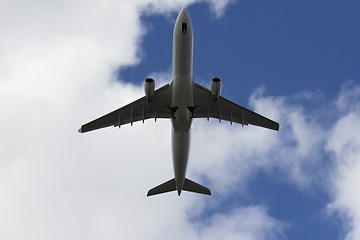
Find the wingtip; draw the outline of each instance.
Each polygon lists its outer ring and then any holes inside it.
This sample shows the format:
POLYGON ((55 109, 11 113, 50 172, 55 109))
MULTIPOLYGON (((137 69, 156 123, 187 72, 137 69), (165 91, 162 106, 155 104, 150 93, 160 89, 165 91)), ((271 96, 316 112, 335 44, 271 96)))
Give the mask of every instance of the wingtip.
POLYGON ((79 133, 82 133, 82 128, 81 126, 78 130, 79 133))

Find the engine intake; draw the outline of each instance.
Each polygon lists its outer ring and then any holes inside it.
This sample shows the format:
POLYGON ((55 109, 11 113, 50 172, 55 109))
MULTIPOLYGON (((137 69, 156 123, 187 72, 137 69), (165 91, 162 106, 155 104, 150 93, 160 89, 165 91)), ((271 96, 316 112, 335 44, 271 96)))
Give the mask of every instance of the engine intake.
POLYGON ((215 78, 212 78, 211 83, 211 92, 213 96, 217 99, 219 98, 221 91, 221 79, 217 77, 213 77, 215 78))
POLYGON ((148 100, 152 99, 151 98, 154 94, 155 84, 155 80, 151 78, 146 78, 144 82, 144 87, 145 95, 148 100))

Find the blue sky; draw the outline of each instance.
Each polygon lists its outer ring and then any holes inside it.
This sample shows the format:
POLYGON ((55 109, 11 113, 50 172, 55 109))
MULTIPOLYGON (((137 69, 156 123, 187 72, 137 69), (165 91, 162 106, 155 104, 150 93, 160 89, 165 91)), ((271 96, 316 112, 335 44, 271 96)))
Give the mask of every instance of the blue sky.
POLYGON ((360 239, 360 135, 360 69, 359 3, 355 1, 271 1, 241 0, 174 1, 151 0, 123 1, 113 0, 93 1, 51 2, 38 0, 31 3, 20 1, 0 2, 0 22, 7 23, 0 28, 0 165, 0 239, 170 239, 269 239, 360 239), (279 122, 283 130, 277 132, 252 126, 244 127, 216 121, 197 120, 193 122, 191 148, 187 177, 210 188, 213 195, 209 197, 185 192, 180 197, 172 193, 146 198, 149 189, 173 177, 170 138, 171 125, 167 120, 149 121, 115 129, 111 128, 80 135, 76 132, 80 125, 143 96, 143 81, 148 75, 155 78, 157 87, 171 80, 173 25, 182 6, 186 6, 190 14, 194 30, 194 81, 209 87, 211 78, 217 76, 223 80, 222 95, 242 105, 279 122))
MULTIPOLYGON (((360 34, 357 28, 359 17, 357 13, 358 7, 356 1, 250 1, 242 1, 230 5, 222 17, 218 19, 211 15, 206 4, 196 4, 189 7, 195 31, 194 42, 194 78, 208 79, 215 75, 224 77, 225 83, 229 82, 242 89, 241 94, 233 95, 245 95, 245 101, 253 89, 260 85, 265 85, 268 90, 277 95, 290 95, 305 89, 319 89, 331 97, 335 96, 344 81, 359 79, 359 49, 358 45, 360 34)), ((124 79, 134 82, 139 82, 149 73, 155 71, 162 71, 167 68, 171 68, 172 27, 178 13, 174 12, 170 17, 154 15, 143 17, 143 23, 149 30, 143 41, 143 50, 146 56, 138 66, 120 72, 124 79)))

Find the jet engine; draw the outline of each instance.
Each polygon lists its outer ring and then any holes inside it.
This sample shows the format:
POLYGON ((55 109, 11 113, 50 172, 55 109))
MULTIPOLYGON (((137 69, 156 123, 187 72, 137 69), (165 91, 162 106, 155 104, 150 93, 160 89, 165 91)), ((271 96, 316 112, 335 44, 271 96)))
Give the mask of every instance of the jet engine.
POLYGON ((211 83, 211 90, 212 96, 213 94, 215 98, 218 99, 220 95, 221 91, 221 79, 217 77, 213 77, 215 78, 212 78, 211 83))
POLYGON ((145 94, 147 99, 150 100, 154 93, 155 85, 155 80, 151 78, 146 78, 144 82, 144 88, 145 94))

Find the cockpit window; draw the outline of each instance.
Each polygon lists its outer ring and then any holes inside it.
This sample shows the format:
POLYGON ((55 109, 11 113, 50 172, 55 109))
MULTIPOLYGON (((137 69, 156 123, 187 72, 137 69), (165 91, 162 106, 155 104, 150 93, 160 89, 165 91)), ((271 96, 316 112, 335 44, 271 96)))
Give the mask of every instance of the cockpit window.
POLYGON ((187 23, 182 23, 182 33, 186 33, 187 31, 187 23))

